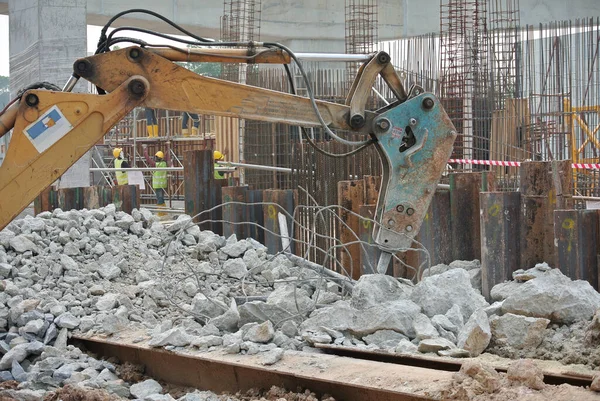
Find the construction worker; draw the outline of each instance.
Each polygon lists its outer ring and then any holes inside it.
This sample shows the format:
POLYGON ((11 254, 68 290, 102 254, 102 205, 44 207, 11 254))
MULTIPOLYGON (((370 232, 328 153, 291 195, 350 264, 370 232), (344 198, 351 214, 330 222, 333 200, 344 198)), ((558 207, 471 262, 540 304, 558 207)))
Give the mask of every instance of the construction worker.
POLYGON ((158 137, 158 124, 154 109, 150 108, 145 108, 146 119, 147 123, 147 129, 148 137, 158 137))
MULTIPOLYGON (((113 149, 114 162, 114 168, 129 168, 130 166, 126 160, 123 152, 121 147, 113 149)), ((116 174, 117 184, 120 185, 128 185, 128 176, 126 171, 116 171, 115 176, 116 174)))
MULTIPOLYGON (((167 171, 155 170, 152 175, 152 188, 154 189, 157 201, 157 207, 162 208, 166 208, 165 199, 165 191, 167 187, 167 171)), ((157 151, 154 156, 154 161, 149 155, 146 143, 142 145, 145 159, 149 167, 164 168, 171 164, 169 143, 167 141, 167 156, 161 151, 157 151)), ((165 211, 156 213, 160 216, 166 215, 165 211)))
POLYGON ((182 135, 185 137, 194 136, 198 136, 198 128, 200 121, 198 114, 193 113, 183 112, 182 121, 182 135), (188 127, 188 123, 190 119, 192 120, 191 135, 188 127))
POLYGON ((217 179, 225 179, 225 177, 224 172, 220 171, 217 171, 216 167, 222 167, 216 162, 223 161, 224 161, 224 155, 219 151, 214 151, 213 154, 215 171, 214 169, 214 178, 217 179))

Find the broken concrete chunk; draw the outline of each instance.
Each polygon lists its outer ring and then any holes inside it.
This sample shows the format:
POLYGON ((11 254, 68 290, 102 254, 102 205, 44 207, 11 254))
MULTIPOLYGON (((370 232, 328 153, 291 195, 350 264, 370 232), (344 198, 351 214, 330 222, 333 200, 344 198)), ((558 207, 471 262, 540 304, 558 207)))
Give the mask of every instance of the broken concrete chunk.
POLYGON ((423 339, 419 343, 418 347, 418 351, 422 353, 435 353, 439 351, 444 350, 455 348, 455 344, 443 338, 438 337, 438 338, 423 339))
POLYGON ((453 269, 441 274, 425 278, 415 286, 411 296, 411 300, 422 307, 423 313, 429 317, 439 314, 444 314, 455 304, 459 305, 464 318, 462 319, 467 320, 474 311, 480 308, 488 305, 483 296, 476 290, 472 287, 469 274, 468 272, 462 269, 453 269))
POLYGON ((322 332, 314 332, 308 331, 302 333, 302 337, 306 342, 312 346, 316 344, 329 344, 333 341, 330 335, 326 333, 322 332))
POLYGON ((367 275, 362 275, 353 288, 351 305, 357 309, 367 309, 371 307, 382 303, 404 299, 410 299, 413 290, 413 286, 401 283, 393 277, 381 274, 369 274, 367 275))
POLYGON ((9 244, 11 248, 20 253, 24 253, 28 251, 38 253, 38 249, 34 242, 31 241, 27 236, 23 235, 17 235, 9 239, 9 244))
POLYGON ((509 345, 517 349, 535 349, 540 345, 543 339, 546 328, 551 321, 543 318, 537 318, 521 316, 508 313, 502 316, 490 319, 490 323, 492 338, 495 344, 502 345, 509 345))
POLYGON ((125 215, 120 218, 120 219, 115 221, 115 225, 120 228, 124 230, 128 230, 131 226, 135 222, 133 217, 129 215, 125 214, 125 215))
POLYGON ((176 221, 171 224, 168 228, 168 231, 172 233, 176 232, 182 229, 186 229, 190 227, 194 224, 192 221, 192 217, 188 215, 182 214, 177 217, 176 221))
POLYGON ((13 270, 13 268, 10 264, 6 263, 0 263, 0 278, 9 278, 13 270))
POLYGON ((507 371, 507 377, 510 381, 519 383, 535 390, 542 390, 545 386, 543 373, 541 370, 536 364, 529 360, 523 359, 511 363, 507 371))
POLYGON ((481 354, 488 346, 491 339, 491 331, 487 315, 483 309, 479 309, 473 313, 458 335, 458 347, 469 351, 472 357, 475 357, 481 354))
POLYGON ((213 318, 221 315, 229 309, 226 304, 216 299, 208 298, 202 293, 198 293, 192 300, 191 308, 191 312, 199 316, 207 316, 213 318))
POLYGON ((595 373, 593 377, 592 382, 590 386, 590 390, 598 392, 600 392, 600 373, 595 373))
POLYGON ((7 353, 3 355, 2 359, 0 359, 0 370, 4 370, 8 369, 12 367, 13 361, 21 362, 26 359, 29 354, 29 343, 25 343, 17 345, 11 349, 7 353))
POLYGON ((191 345, 192 345, 201 349, 207 349, 214 346, 219 346, 224 344, 224 338, 216 335, 207 335, 205 336, 197 337, 192 340, 191 345))
POLYGON ((156 347, 169 345, 176 346, 185 346, 191 344, 191 338, 184 332, 178 328, 174 328, 165 332, 153 335, 152 339, 148 343, 149 346, 156 347))
POLYGON ((490 292, 490 296, 493 301, 503 301, 510 296, 518 292, 523 284, 518 282, 512 281, 508 281, 506 282, 497 284, 492 288, 490 292))
POLYGON ((439 337, 439 333, 433 325, 431 321, 426 315, 420 313, 415 316, 415 318, 413 321, 413 326, 415 333, 415 338, 420 341, 421 340, 439 337))
POLYGON ((444 316, 453 324, 457 327, 458 330, 454 333, 457 334, 460 329, 464 326, 464 320, 462 311, 459 305, 455 304, 452 305, 452 306, 444 316))
POLYGON ((80 319, 74 316, 70 312, 62 313, 59 317, 58 316, 54 322, 58 327, 62 328, 73 329, 80 325, 80 319))
POLYGON ((391 348, 395 348, 401 340, 405 340, 408 338, 400 333, 390 330, 380 330, 374 333, 363 337, 363 341, 368 345, 374 344, 383 349, 391 348))
POLYGON ((23 368, 20 363, 15 360, 13 360, 11 368, 11 373, 14 379, 15 380, 19 382, 23 382, 27 380, 27 374, 23 368))
MULTIPOLYGON (((450 319, 445 315, 436 315, 431 318, 431 322, 435 328, 439 331, 440 328, 454 333, 457 334, 459 330, 459 327, 450 321, 450 319)), ((461 317, 462 319, 462 315, 460 315, 461 317)))
POLYGON ((110 310, 116 307, 117 306, 118 294, 112 293, 107 293, 99 298, 96 303, 96 308, 100 311, 105 311, 110 310))
MULTIPOLYGON (((405 335, 410 338, 414 338, 416 334, 414 330, 414 320, 419 313, 421 308, 410 300, 397 300, 399 301, 389 302, 371 307, 367 310, 354 311, 353 318, 348 329, 354 334, 360 337, 381 330, 392 330, 405 335)), ((323 326, 327 326, 326 322, 323 326)))
POLYGON ((284 355, 284 350, 280 348, 275 348, 275 349, 265 352, 262 357, 261 362, 262 365, 269 366, 274 364, 281 360, 284 355))
POLYGON ((449 267, 453 269, 458 268, 460 268, 469 271, 475 270, 481 268, 481 262, 476 259, 471 261, 462 260, 458 260, 452 261, 449 265, 449 267))
POLYGON ((423 273, 422 278, 434 276, 445 272, 451 270, 450 266, 449 266, 445 264, 440 264, 432 266, 429 268, 424 270, 423 273))
POLYGON ((222 251, 231 258, 239 258, 243 256, 246 251, 253 247, 245 240, 236 241, 229 242, 225 246, 221 248, 221 252, 222 251))
POLYGON ((405 354, 416 353, 418 348, 417 346, 407 339, 402 339, 397 345, 395 349, 395 352, 399 354, 405 354))
POLYGON ((162 393, 162 387, 159 383, 152 379, 150 379, 132 385, 130 388, 130 392, 133 397, 143 400, 148 396, 154 394, 158 394, 162 393))
POLYGON ((271 321, 267 321, 260 324, 252 323, 245 326, 242 329, 244 333, 243 338, 244 341, 251 341, 257 343, 268 343, 273 339, 274 335, 274 329, 273 325, 271 321))
POLYGON ((107 280, 112 280, 120 276, 122 272, 120 268, 115 265, 111 263, 107 263, 109 264, 102 264, 98 270, 98 272, 102 277, 103 278, 107 280))
POLYGON ((236 304, 235 299, 232 299, 229 309, 225 313, 210 320, 210 322, 219 329, 225 331, 231 332, 236 330, 238 326, 240 319, 240 314, 236 304))
POLYGON ((297 314, 306 315, 314 309, 314 301, 310 298, 305 290, 297 288, 294 284, 288 284, 277 288, 268 296, 267 301, 268 304, 275 305, 287 311, 291 314, 297 314))
POLYGON ((470 355, 469 351, 459 348, 450 348, 452 349, 441 350, 436 353, 440 356, 455 358, 466 358, 470 357, 470 355))
POLYGON ((502 306, 502 312, 548 319, 555 323, 564 324, 570 324, 578 321, 591 319, 595 312, 600 306, 600 294, 586 281, 579 280, 573 281, 564 275, 557 269, 553 269, 536 278, 530 280, 520 285, 519 290, 512 293, 506 299, 502 306))
POLYGON ((467 376, 477 381, 482 393, 492 394, 499 390, 502 386, 501 375, 492 367, 475 360, 471 360, 463 363, 458 374, 460 376, 467 376))
POLYGON ((243 260, 238 258, 239 259, 230 259, 226 261, 223 265, 223 272, 229 277, 240 279, 244 277, 248 272, 246 265, 243 260))

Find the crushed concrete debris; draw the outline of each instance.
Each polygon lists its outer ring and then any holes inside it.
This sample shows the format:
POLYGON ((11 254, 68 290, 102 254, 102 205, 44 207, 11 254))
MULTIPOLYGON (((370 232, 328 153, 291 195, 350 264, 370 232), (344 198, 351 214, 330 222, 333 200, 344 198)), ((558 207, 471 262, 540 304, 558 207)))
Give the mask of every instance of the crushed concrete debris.
MULTIPOLYGON (((112 396, 159 400, 171 397, 139 371, 133 376, 117 371, 115 366, 82 353, 68 343, 69 333, 116 336, 129 330, 144 333, 140 340, 151 346, 176 350, 192 348, 201 352, 219 350, 226 353, 260 354, 264 365, 278 364, 288 350, 314 350, 314 344, 330 344, 399 353, 435 353, 456 358, 490 352, 515 358, 554 359, 600 367, 600 295, 586 282, 572 281, 545 263, 514 274, 514 280, 492 288, 493 306, 481 296, 481 267, 479 261, 459 261, 431 267, 418 284, 384 275, 364 275, 353 285, 352 294, 346 294, 335 279, 294 263, 284 255, 268 255, 265 246, 251 239, 226 238, 192 225, 190 216, 181 216, 166 229, 147 209, 135 210, 129 216, 110 205, 99 210, 67 211, 59 210, 13 221, 0 235, 0 381, 16 380, 20 387, 9 391, 25 391, 41 397, 58 389, 73 391, 74 385, 106 392, 112 396)), ((475 391, 493 391, 499 379, 484 367, 467 367, 462 374, 480 387, 475 391)), ((537 384, 523 379, 519 369, 510 379, 535 389, 537 384)), ((189 393, 182 400, 208 399, 189 393)))

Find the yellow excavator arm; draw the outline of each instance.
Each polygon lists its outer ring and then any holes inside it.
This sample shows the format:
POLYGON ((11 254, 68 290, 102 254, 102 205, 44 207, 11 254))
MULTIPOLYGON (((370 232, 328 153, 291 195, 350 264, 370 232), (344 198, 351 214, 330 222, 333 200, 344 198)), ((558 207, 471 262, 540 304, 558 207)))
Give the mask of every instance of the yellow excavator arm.
MULTIPOLYGON (((12 130, 12 134, 4 162, 0 167, 0 230, 6 225, 93 146, 119 121, 137 106, 236 117, 254 120, 284 123, 303 127, 322 126, 327 129, 340 129, 365 135, 364 146, 373 142, 381 155, 383 167, 383 182, 377 208, 377 216, 381 224, 374 231, 375 241, 383 248, 395 249, 409 247, 418 230, 450 153, 455 136, 454 128, 436 97, 415 86, 407 94, 386 52, 375 53, 361 67, 344 104, 337 104, 198 75, 175 63, 181 61, 206 62, 252 62, 288 64, 291 56, 283 50, 270 48, 200 50, 196 49, 150 48, 134 46, 75 60, 73 76, 67 85, 71 89, 77 79, 82 78, 97 86, 102 94, 84 94, 43 90, 29 90, 0 117, 0 137, 12 130), (395 102, 376 112, 366 111, 365 106, 377 76, 383 78, 397 98, 395 102)), ((336 139, 345 140, 333 134, 336 139)))

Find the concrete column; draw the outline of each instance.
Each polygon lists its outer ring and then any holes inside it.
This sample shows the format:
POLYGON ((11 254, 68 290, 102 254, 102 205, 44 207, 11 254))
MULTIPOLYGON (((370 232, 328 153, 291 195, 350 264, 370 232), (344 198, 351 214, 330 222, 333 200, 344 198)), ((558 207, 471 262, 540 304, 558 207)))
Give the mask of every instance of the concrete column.
MULTIPOLYGON (((75 59, 87 56, 87 26, 86 19, 87 1, 81 0, 9 0, 9 36, 10 58, 10 84, 11 96, 15 96, 20 89, 36 82, 45 81, 52 83, 62 88, 72 72, 72 66, 75 59)), ((89 186, 89 151, 72 168, 68 170, 60 181, 60 187, 89 186)), ((87 92, 87 85, 83 80, 75 87, 74 92, 87 92)))

